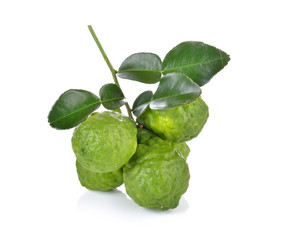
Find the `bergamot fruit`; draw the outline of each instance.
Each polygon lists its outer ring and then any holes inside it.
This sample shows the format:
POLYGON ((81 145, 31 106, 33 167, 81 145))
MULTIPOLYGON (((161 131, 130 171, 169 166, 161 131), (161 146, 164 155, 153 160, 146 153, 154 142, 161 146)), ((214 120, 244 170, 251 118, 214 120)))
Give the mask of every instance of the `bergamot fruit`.
POLYGON ((171 109, 165 110, 153 110, 148 108, 137 118, 137 122, 142 125, 151 130, 163 139, 173 142, 181 142, 188 141, 198 136, 206 122, 208 118, 209 114, 208 107, 204 101, 199 97, 194 101, 188 104, 176 107, 171 109))
POLYGON ((190 152, 190 149, 186 143, 187 142, 179 142, 181 143, 171 142, 167 141, 160 138, 152 132, 151 131, 144 128, 139 128, 137 134, 138 144, 144 144, 149 146, 166 145, 167 145, 169 151, 169 147, 172 151, 174 151, 181 157, 186 160, 190 152))
POLYGON ((123 167, 123 177, 127 193, 138 205, 149 208, 164 210, 175 208, 178 206, 180 198, 186 191, 188 187, 190 175, 188 166, 185 160, 165 144, 154 145, 138 144, 137 151, 128 163, 123 167))
POLYGON ((72 139, 72 147, 77 159, 82 165, 83 167, 96 172, 109 172, 114 171, 122 167, 126 163, 128 162, 136 150, 137 144, 137 131, 135 122, 120 113, 107 111, 99 113, 95 113, 90 116, 74 131, 72 139))
POLYGON ((116 188, 120 186, 123 182, 123 171, 121 167, 120 169, 110 172, 102 173, 98 173, 86 168, 81 165, 79 161, 76 161, 76 165, 78 177, 80 182, 82 186, 86 187, 88 189, 93 190, 108 191, 116 188))

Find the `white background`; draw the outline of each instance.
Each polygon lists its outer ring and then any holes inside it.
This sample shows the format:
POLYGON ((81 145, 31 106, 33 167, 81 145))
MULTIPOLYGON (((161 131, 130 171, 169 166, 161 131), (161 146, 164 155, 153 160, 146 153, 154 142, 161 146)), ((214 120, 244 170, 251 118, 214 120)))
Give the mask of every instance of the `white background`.
MULTIPOLYGON (((0 4, 0 70, 1 90, 0 97, 1 111, 0 222, 0 239, 150 239, 179 238, 196 240, 201 239, 283 239, 283 170, 282 137, 283 133, 282 92, 282 41, 282 12, 281 1, 272 0, 204 1, 152 1, 76 1, 2 0, 0 4), (201 41, 217 47, 230 54, 232 61, 203 88, 203 97, 210 109, 210 118, 199 137, 189 142, 191 153, 188 159, 191 174, 190 187, 181 200, 178 208, 165 212, 149 210, 138 206, 125 195, 124 187, 105 193, 88 191, 79 184, 75 168, 75 158, 71 148, 72 130, 58 131, 48 126, 47 117, 49 110, 60 94, 71 88, 86 89, 97 94, 101 85, 112 82, 111 75, 96 46, 87 28, 87 24, 92 24, 115 68, 130 54, 143 51, 157 53, 162 59, 169 50, 181 42, 190 40, 201 41)), ((125 80, 120 80, 121 86, 131 105, 140 92, 149 89, 156 90, 156 85, 149 86, 125 80)))

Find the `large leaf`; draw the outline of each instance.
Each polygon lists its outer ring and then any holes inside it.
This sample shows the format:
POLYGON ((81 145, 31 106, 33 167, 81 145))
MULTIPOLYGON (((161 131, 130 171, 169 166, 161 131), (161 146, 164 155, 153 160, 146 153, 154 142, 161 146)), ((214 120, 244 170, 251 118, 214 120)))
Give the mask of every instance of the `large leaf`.
POLYGON ((161 77, 161 70, 162 64, 160 58, 156 54, 150 53, 137 53, 132 55, 131 55, 127 58, 124 61, 121 65, 118 72, 118 76, 122 78, 128 79, 145 83, 151 84, 155 83, 159 81, 161 77))
POLYGON ((149 104, 151 100, 153 95, 152 91, 145 91, 138 96, 134 102, 133 107, 133 114, 137 117, 144 111, 149 104))
POLYGON ((62 94, 53 106, 48 116, 48 121, 51 127, 58 129, 68 129, 76 126, 83 121, 86 117, 100 106, 100 100, 97 96, 90 92, 83 90, 70 89, 62 94))
POLYGON ((168 109, 183 105, 193 101, 200 96, 201 92, 200 87, 189 78, 185 75, 180 73, 170 73, 165 76, 161 79, 158 87, 156 91, 153 96, 152 100, 149 105, 151 109, 168 109))
POLYGON ((123 99, 125 98, 120 88, 115 84, 109 83, 111 84, 106 84, 101 88, 99 93, 101 100, 102 104, 106 109, 113 110, 120 108, 121 106, 125 104, 125 102, 123 99))
POLYGON ((202 86, 208 82, 217 73, 226 66, 230 59, 229 55, 219 49, 201 42, 184 42, 178 45, 174 48, 166 55, 162 65, 163 70, 163 74, 174 72, 179 72, 183 73, 189 77, 200 86, 202 86))

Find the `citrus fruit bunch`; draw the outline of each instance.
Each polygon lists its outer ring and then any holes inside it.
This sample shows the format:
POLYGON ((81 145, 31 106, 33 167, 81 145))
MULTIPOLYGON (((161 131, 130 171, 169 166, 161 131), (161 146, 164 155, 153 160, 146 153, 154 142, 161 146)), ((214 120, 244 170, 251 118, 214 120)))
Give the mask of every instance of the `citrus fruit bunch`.
POLYGON ((91 92, 79 89, 71 89, 63 93, 51 108, 48 117, 48 121, 51 127, 58 129, 69 129, 75 127, 71 141, 76 161, 77 174, 81 185, 91 190, 108 191, 116 188, 124 183, 127 194, 140 206, 154 209, 165 210, 176 208, 182 195, 186 192, 189 185, 190 174, 187 159, 190 149, 186 143, 199 135, 208 119, 209 114, 208 107, 201 97, 202 92, 200 87, 209 82, 211 78, 229 62, 229 55, 219 49, 201 42, 183 42, 168 52, 163 61, 156 54, 150 53, 136 53, 131 55, 123 61, 118 71, 113 68, 91 26, 88 27, 112 73, 114 83, 105 84, 100 88, 99 97, 91 92), (131 108, 126 100, 118 81, 117 75, 122 78, 149 84, 159 83, 155 93, 151 91, 146 91, 138 95, 131 108), (123 115, 120 109, 124 104, 129 116, 123 115), (106 110, 100 112, 96 111, 102 104, 106 110))

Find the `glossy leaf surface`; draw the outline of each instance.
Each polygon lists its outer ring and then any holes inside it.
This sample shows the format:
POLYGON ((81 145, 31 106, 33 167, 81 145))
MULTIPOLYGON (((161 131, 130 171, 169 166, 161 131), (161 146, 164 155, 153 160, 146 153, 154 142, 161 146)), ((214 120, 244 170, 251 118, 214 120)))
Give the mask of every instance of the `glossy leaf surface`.
POLYGON ((153 96, 150 106, 151 109, 168 109, 176 107, 193 101, 200 96, 201 90, 199 86, 189 78, 185 75, 180 73, 170 73, 165 76, 161 79, 158 87, 156 91, 153 96))
POLYGON ((230 59, 229 55, 219 49, 201 42, 187 41, 189 42, 184 42, 178 45, 170 51, 165 57, 162 66, 163 70, 163 74, 166 74, 174 72, 179 72, 185 74, 200 86, 204 85, 217 73, 226 66, 230 59))
POLYGON ((152 99, 153 93, 152 91, 146 91, 142 93, 141 93, 136 99, 133 105, 133 114, 138 117, 147 107, 152 99))
POLYGON ((110 110, 114 110, 119 108, 125 104, 124 100, 123 99, 125 98, 120 88, 115 84, 109 83, 111 84, 106 84, 101 88, 99 93, 101 100, 102 104, 106 109, 110 110))
POLYGON ((88 91, 82 90, 70 89, 62 94, 53 106, 48 116, 48 121, 51 127, 58 129, 68 129, 76 126, 82 122, 88 115, 97 109, 100 105, 100 99, 94 94, 88 91))
POLYGON ((161 70, 162 64, 160 59, 156 54, 150 53, 136 53, 132 55, 131 55, 127 58, 124 61, 121 65, 118 72, 118 77, 123 78, 150 84, 151 84, 155 83, 159 81, 161 77, 161 70))

